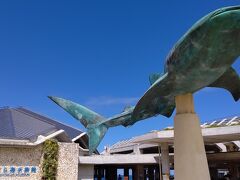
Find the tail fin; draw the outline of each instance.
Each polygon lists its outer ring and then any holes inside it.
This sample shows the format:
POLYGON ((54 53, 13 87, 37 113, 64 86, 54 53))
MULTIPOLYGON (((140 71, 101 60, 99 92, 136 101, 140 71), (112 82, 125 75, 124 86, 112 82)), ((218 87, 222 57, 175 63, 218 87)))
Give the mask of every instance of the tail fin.
POLYGON ((89 137, 89 154, 92 154, 97 148, 104 136, 108 129, 108 128, 105 124, 102 124, 98 125, 94 125, 87 127, 87 133, 89 137))
POLYGON ((73 117, 81 122, 87 130, 87 132, 89 139, 89 153, 92 154, 100 143, 106 132, 108 128, 106 124, 102 123, 107 120, 106 119, 93 111, 81 105, 68 100, 56 97, 50 96, 49 97, 49 98, 66 111, 73 116, 73 117))

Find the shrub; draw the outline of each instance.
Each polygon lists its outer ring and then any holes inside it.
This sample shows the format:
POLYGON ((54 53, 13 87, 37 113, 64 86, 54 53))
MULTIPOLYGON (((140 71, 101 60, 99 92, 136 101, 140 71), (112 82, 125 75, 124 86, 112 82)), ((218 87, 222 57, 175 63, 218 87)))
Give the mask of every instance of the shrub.
POLYGON ((58 159, 58 151, 59 147, 57 141, 52 139, 45 141, 43 147, 43 159, 42 172, 43 172, 42 176, 42 180, 56 180, 57 171, 58 159))

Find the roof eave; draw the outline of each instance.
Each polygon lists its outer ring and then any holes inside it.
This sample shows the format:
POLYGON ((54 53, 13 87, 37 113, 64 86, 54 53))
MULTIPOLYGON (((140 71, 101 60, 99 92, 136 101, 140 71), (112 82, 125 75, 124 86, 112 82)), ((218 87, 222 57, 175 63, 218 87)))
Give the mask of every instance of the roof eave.
POLYGON ((18 147, 33 147, 41 144, 45 142, 46 140, 59 137, 59 138, 64 139, 64 142, 72 142, 70 138, 67 135, 64 130, 59 130, 55 132, 51 134, 50 134, 47 136, 39 135, 36 141, 34 142, 28 141, 30 140, 21 140, 5 139, 0 139, 0 146, 9 147, 13 147, 11 146, 18 147))

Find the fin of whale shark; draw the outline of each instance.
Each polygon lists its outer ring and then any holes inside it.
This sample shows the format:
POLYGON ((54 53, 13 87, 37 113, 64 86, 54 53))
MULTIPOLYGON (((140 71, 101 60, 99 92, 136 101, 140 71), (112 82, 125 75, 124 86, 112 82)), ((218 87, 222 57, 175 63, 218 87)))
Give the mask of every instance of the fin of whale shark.
POLYGON ((100 143, 106 133, 108 129, 108 125, 102 122, 106 122, 106 118, 105 118, 93 111, 79 104, 72 102, 72 101, 56 97, 50 96, 49 97, 49 98, 75 118, 79 120, 84 126, 86 129, 87 127, 87 132, 89 139, 89 154, 92 154, 100 143))
POLYGON ((212 87, 223 88, 229 91, 232 95, 235 101, 238 101, 240 97, 240 78, 236 71, 231 67, 218 79, 216 81, 209 85, 209 87, 212 87))
POLYGON ((150 85, 154 84, 162 75, 161 73, 154 73, 150 75, 149 74, 149 79, 150 85))

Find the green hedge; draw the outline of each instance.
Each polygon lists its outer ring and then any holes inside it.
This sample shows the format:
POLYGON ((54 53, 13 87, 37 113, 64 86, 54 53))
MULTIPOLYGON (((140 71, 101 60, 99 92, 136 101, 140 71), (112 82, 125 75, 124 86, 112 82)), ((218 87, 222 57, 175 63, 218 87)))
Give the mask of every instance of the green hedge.
POLYGON ((57 141, 52 139, 45 141, 43 147, 43 159, 42 172, 43 172, 42 176, 42 180, 56 180, 57 171, 58 159, 58 151, 59 147, 57 141))

